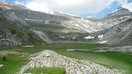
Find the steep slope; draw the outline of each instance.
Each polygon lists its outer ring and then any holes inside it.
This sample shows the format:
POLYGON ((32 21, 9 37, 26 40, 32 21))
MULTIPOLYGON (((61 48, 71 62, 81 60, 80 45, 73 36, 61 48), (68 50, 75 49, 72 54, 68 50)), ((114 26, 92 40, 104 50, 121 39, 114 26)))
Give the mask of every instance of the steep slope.
MULTIPOLYGON (((94 31, 94 29, 92 29, 89 25, 88 26, 86 22, 82 21, 79 19, 69 17, 65 16, 56 15, 48 14, 40 12, 33 11, 25 8, 15 9, 17 8, 9 8, 11 9, 2 8, 2 11, 1 12, 5 18, 13 22, 17 22, 18 24, 16 25, 21 25, 25 27, 27 27, 39 36, 41 36, 40 38, 47 42, 56 41, 73 41, 84 40, 84 38, 83 37, 89 34, 89 33, 94 31), (36 33, 36 31, 39 31, 43 33, 36 33), (42 35, 41 35, 39 34, 44 34, 42 35), (46 35, 44 36, 43 35, 44 35, 46 35), (45 38, 47 38, 45 39, 44 39, 45 38)), ((5 4, 5 6, 10 7, 10 6, 5 4)))
POLYGON ((128 44, 132 44, 131 41, 131 35, 132 31, 131 33, 132 21, 131 23, 132 16, 132 12, 131 12, 127 9, 123 8, 119 8, 119 9, 105 17, 101 19, 98 19, 98 20, 94 18, 95 19, 91 19, 89 20, 93 21, 97 23, 96 27, 97 26, 99 30, 99 28, 102 29, 89 35, 87 40, 93 41, 101 43, 114 44, 123 44, 127 45, 128 44))
POLYGON ((132 11, 131 13, 128 9, 122 8, 120 8, 118 9, 114 12, 108 15, 102 19, 100 20, 103 22, 103 26, 101 27, 108 28, 109 28, 124 21, 130 19, 132 16, 132 11))
POLYGON ((128 19, 130 20, 127 20, 114 26, 110 28, 106 34, 104 34, 104 38, 103 36, 102 41, 108 41, 105 43, 112 44, 126 44, 124 45, 132 44, 131 40, 132 42, 131 34, 132 36, 132 19, 128 19))
POLYGON ((127 15, 131 14, 132 12, 125 8, 118 8, 116 11, 108 15, 110 17, 116 16, 127 15))
POLYGON ((66 41, 71 39, 75 36, 76 38, 89 33, 86 28, 85 28, 82 26, 81 25, 82 23, 77 22, 77 20, 76 19, 72 19, 67 17, 62 16, 52 15, 44 13, 32 11, 28 10, 30 11, 20 11, 20 10, 18 11, 14 10, 13 12, 15 13, 17 17, 21 19, 23 21, 27 23, 31 29, 36 31, 40 31, 46 34, 48 38, 54 41, 66 40, 66 41), (74 34, 76 35, 71 35, 74 34))
MULTIPOLYGON (((117 9, 115 12, 114 12, 108 15, 103 18, 98 19, 94 17, 90 17, 90 16, 86 18, 83 19, 88 22, 90 23, 87 23, 89 26, 98 31, 103 30, 105 30, 111 28, 111 27, 120 23, 131 18, 132 16, 132 11, 131 13, 128 9, 122 8, 117 9)), ((95 30, 94 32, 96 32, 95 30)))
POLYGON ((132 21, 132 11, 131 13, 128 9, 122 8, 120 8, 113 13, 109 15, 103 19, 104 21, 104 25, 106 24, 108 28, 109 25, 110 29, 109 27, 108 30, 104 35, 103 33, 103 37, 101 41, 105 41, 105 43, 112 44, 123 44, 127 45, 128 44, 132 44, 131 41, 131 37, 130 39, 131 35, 132 31, 131 33, 132 24, 131 19, 132 21))
POLYGON ((40 43, 41 41, 37 35, 32 32, 33 31, 28 30, 28 27, 26 27, 20 24, 20 23, 9 21, 11 20, 6 19, 3 13, 4 12, 0 12, 0 46, 11 45, 20 45, 27 44, 40 43))

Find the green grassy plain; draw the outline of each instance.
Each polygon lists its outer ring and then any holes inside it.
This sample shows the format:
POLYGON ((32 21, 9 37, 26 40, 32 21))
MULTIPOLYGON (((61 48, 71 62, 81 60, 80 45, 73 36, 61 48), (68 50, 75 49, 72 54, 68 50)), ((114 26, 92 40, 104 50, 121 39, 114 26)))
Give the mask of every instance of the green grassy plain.
MULTIPOLYGON (((65 43, 61 44, 63 43, 50 44, 42 43, 44 44, 34 45, 34 47, 24 47, 18 46, 6 47, 8 46, 4 47, 0 47, 0 50, 15 50, 17 51, 26 53, 31 54, 42 51, 42 50, 46 50, 48 49, 58 52, 60 54, 73 58, 85 60, 89 60, 94 62, 105 66, 109 68, 113 69, 117 68, 116 69, 127 71, 123 74, 132 74, 132 55, 131 55, 132 53, 113 52, 92 52, 98 47, 102 47, 107 46, 112 47, 108 45, 97 44, 81 43, 65 43), (66 49, 86 49, 89 51, 81 51, 67 52, 66 49)), ((12 56, 6 58, 9 60, 3 64, 7 66, 2 67, 4 68, 0 68, 0 73, 1 74, 12 74, 22 67, 22 65, 27 64, 25 63, 29 61, 24 57, 28 57, 27 56, 23 57, 20 57, 20 55, 10 55, 12 56), (16 62, 18 64, 15 64, 16 62), (1 69, 3 70, 2 72, 1 69), (14 64, 12 64, 13 62, 14 64)), ((55 73, 54 72, 59 69, 60 73, 58 74, 62 73, 63 69, 61 68, 60 68, 56 69, 52 68, 52 72, 54 73, 51 74, 57 74, 55 73)), ((47 70, 47 74, 49 69, 50 68, 44 68, 44 70, 41 67, 40 72, 44 71, 44 73, 45 74, 46 70, 47 70)), ((36 74, 37 71, 39 74, 39 69, 31 69, 30 72, 34 72, 36 74)), ((2 60, 0 60, 0 65, 2 62, 2 60)))

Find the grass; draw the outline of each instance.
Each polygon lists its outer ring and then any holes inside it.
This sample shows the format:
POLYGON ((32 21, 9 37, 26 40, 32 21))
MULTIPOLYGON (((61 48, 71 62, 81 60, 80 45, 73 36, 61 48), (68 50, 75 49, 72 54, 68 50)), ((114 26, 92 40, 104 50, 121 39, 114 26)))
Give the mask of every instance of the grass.
POLYGON ((0 64, 3 64, 4 66, 0 68, 0 74, 13 74, 18 71, 19 71, 19 70, 23 65, 27 63, 27 60, 21 57, 19 56, 21 55, 9 55, 6 57, 6 61, 4 63, 2 60, 2 56, 0 56, 0 64))
POLYGON ((41 68, 30 68, 26 73, 39 74, 65 74, 65 69, 56 67, 43 67, 41 68))
POLYGON ((32 45, 35 47, 31 48, 27 47, 15 46, 7 46, 9 47, 6 46, 0 47, 0 50, 5 50, 5 49, 9 50, 16 49, 22 49, 18 51, 30 53, 35 53, 41 51, 45 49, 49 49, 57 51, 65 51, 67 49, 88 49, 90 51, 94 51, 92 50, 98 47, 108 46, 109 45, 95 44, 81 43, 62 43, 50 44, 45 43, 41 44, 37 45, 38 44, 32 45))
MULTIPOLYGON (((59 53, 60 54, 70 57, 78 59, 89 60, 99 64, 103 65, 112 69, 116 68, 122 70, 126 70, 127 72, 123 74, 132 74, 132 57, 131 53, 127 53, 111 52, 93 52, 95 48, 99 47, 110 46, 108 45, 96 44, 80 43, 68 43, 58 44, 60 43, 56 44, 50 44, 42 43, 44 44, 34 45, 35 46, 31 48, 27 47, 16 46, 14 47, 0 47, 0 50, 6 50, 4 49, 8 50, 21 49, 16 51, 23 52, 25 52, 31 54, 47 49, 50 49, 59 53), (66 49, 85 49, 89 50, 87 52, 81 51, 67 52, 66 49)), ((23 61, 18 61, 22 63, 23 62, 25 62, 25 60, 21 60, 23 61)), ((7 68, 4 70, 8 72, 8 68, 7 68)), ((14 58, 12 56, 12 62, 14 58)), ((38 72, 37 68, 35 71, 38 72)), ((7 74, 5 73, 1 72, 3 73, 1 74, 7 74)), ((55 70, 51 72, 57 71, 55 70)))
POLYGON ((94 62, 105 66, 112 69, 116 68, 117 69, 127 71, 125 74, 131 74, 132 73, 131 69, 132 71, 132 62, 131 58, 132 60, 132 55, 125 53, 110 52, 99 53, 93 52, 79 52, 75 51, 77 52, 59 52, 60 54, 70 57, 78 59, 89 60, 94 62))

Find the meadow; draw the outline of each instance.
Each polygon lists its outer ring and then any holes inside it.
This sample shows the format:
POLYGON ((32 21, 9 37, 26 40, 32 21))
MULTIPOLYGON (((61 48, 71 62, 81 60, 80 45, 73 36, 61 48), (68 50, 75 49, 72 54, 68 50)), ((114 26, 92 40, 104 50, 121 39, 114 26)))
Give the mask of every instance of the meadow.
MULTIPOLYGON (((114 47, 112 46, 103 44, 79 43, 57 43, 53 44, 41 43, 43 44, 38 44, 32 45, 35 47, 30 47, 14 46, 2 46, 0 47, 0 51, 6 50, 11 51, 9 50, 17 51, 22 53, 26 53, 29 54, 22 57, 21 56, 23 55, 19 54, 11 54, 6 56, 6 60, 4 63, 2 60, 2 55, 0 55, 0 64, 3 64, 4 66, 0 68, 0 74, 13 74, 18 71, 19 71, 21 67, 27 63, 29 61, 27 57, 31 54, 39 52, 43 50, 45 50, 49 49, 55 51, 60 54, 73 58, 79 59, 92 61, 94 62, 102 65, 112 69, 117 69, 125 71, 125 74, 132 74, 132 53, 115 52, 94 52, 96 48, 101 47, 106 47, 104 46, 110 47, 114 47), (67 51, 67 49, 85 49, 88 51, 73 51, 71 52, 67 51)), ((34 69, 32 69, 28 71, 34 74, 40 74, 38 73, 43 72, 45 74, 64 74, 64 69, 62 68, 48 68, 44 67, 46 68, 34 69)))

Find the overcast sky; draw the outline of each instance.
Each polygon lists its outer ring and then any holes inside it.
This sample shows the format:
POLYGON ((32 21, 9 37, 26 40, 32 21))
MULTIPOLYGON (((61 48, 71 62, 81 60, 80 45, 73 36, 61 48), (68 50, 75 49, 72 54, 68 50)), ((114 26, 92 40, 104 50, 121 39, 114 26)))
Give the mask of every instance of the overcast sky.
POLYGON ((123 4, 125 8, 128 4, 126 3, 129 3, 129 8, 132 8, 132 4, 128 2, 132 2, 132 0, 0 0, 2 2, 13 2, 15 3, 24 5, 33 10, 45 12, 60 11, 67 13, 76 15, 81 16, 94 16, 101 17, 106 15, 114 11, 118 8, 122 6, 123 4))

